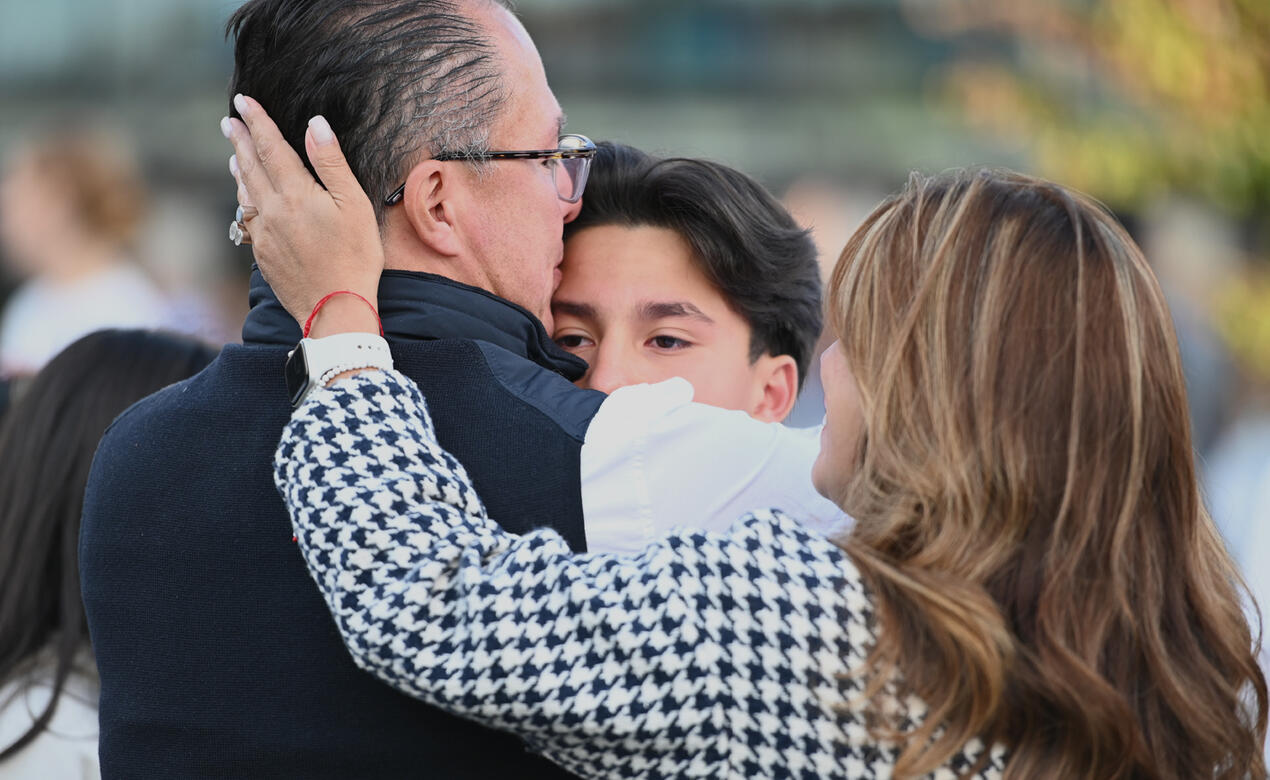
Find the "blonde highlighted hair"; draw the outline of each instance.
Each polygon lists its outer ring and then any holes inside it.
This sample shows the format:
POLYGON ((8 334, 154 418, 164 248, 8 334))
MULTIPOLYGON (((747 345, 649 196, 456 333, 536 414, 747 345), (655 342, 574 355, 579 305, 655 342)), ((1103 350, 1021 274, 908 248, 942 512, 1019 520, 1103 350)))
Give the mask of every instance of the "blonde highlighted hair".
POLYGON ((1139 249, 1112 216, 1090 199, 1046 182, 1006 172, 962 170, 933 177, 913 176, 904 191, 880 205, 847 244, 827 290, 830 316, 859 389, 865 427, 854 473, 839 500, 857 521, 842 543, 870 582, 882 619, 867 671, 873 696, 892 678, 925 701, 931 713, 917 731, 903 735, 899 776, 931 771, 974 736, 1008 747, 1010 777, 1263 777, 1267 691, 1238 595, 1246 591, 1199 496, 1177 340, 1162 292, 1139 249))
POLYGON ((27 166, 40 178, 53 184, 65 198, 80 226, 93 238, 124 247, 135 243, 147 209, 146 188, 131 147, 123 137, 102 126, 95 126, 89 119, 68 120, 27 143, 16 159, 27 166))

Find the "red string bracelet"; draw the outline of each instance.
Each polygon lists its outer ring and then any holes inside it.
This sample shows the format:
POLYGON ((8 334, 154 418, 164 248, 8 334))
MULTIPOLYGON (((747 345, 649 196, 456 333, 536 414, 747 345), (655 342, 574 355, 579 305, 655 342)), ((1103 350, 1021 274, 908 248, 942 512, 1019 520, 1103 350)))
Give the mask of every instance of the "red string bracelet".
POLYGON ((327 295, 317 302, 303 327, 303 337, 308 338, 313 322, 322 307, 335 296, 343 294, 347 295, 351 295, 366 303, 370 308, 376 319, 379 326, 380 335, 384 337, 384 331, 382 320, 374 306, 366 298, 355 292, 347 290, 338 290, 327 295))

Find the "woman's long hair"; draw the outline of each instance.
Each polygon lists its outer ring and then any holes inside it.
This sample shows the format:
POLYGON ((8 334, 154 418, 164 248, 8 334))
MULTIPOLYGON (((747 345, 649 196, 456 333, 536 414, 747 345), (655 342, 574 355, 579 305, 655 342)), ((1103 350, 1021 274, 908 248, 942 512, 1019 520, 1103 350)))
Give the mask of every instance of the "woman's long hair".
POLYGON ((828 300, 844 354, 859 387, 865 427, 854 472, 839 501, 858 521, 843 544, 868 580, 879 604, 880 628, 866 671, 874 697, 893 679, 926 702, 930 713, 917 731, 899 736, 904 747, 897 775, 929 772, 974 736, 1008 747, 1011 777, 1262 778, 1267 693, 1239 596, 1247 591, 1201 501, 1194 463, 1183 374, 1169 311, 1147 261, 1121 226, 1097 203, 1053 184, 1009 173, 980 171, 912 178, 903 192, 882 204, 849 241, 832 277, 828 300))
MULTIPOLYGON (((53 691, 47 705, 20 739, 0 750, 0 762, 16 754, 47 728, 79 653, 89 644, 78 578, 77 548, 84 491, 96 446, 108 424, 127 407, 149 394, 199 371, 215 356, 213 351, 198 342, 157 332, 109 330, 86 335, 55 357, 35 378, 5 416, 0 429, 0 685, 48 674, 40 662, 44 650, 51 650, 53 691)), ((23 694, 23 684, 18 684, 10 698, 23 694)))

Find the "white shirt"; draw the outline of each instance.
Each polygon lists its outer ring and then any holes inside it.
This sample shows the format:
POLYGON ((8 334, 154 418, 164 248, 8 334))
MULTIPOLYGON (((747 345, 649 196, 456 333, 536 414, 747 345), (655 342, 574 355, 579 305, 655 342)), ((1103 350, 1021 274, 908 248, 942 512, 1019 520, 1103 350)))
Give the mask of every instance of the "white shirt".
POLYGON ((724 531, 747 511, 776 508, 826 535, 850 520, 836 505, 820 496, 812 485, 810 472, 819 450, 819 428, 791 429, 777 423, 763 423, 739 412, 692 402, 693 385, 679 377, 656 384, 620 388, 606 399, 591 422, 581 452, 581 490, 588 552, 636 553, 677 527, 724 531))
POLYGON ((148 328, 165 326, 170 318, 168 307, 160 291, 139 268, 129 265, 118 265, 68 283, 58 283, 38 278, 27 282, 14 293, 5 309, 0 328, 0 374, 35 373, 64 348, 82 336, 103 328, 148 328))
MULTIPOLYGON (((1260 609, 1262 621, 1270 621, 1270 416, 1251 414, 1237 419, 1215 447, 1207 462, 1207 498, 1214 519, 1223 533, 1229 551, 1241 568, 1246 583, 1260 609)), ((1260 659, 1263 671, 1270 678, 1270 644, 1263 643, 1260 659)), ((1259 623, 1250 603, 1245 603, 1249 622, 1255 630, 1259 623)), ((1266 760, 1270 764, 1270 734, 1265 745, 1266 760)))
MULTIPOLYGON (((23 749, 0 765, 0 777, 10 780, 100 780, 100 769, 98 755, 98 708, 99 684, 95 676, 81 669, 91 666, 91 655, 86 652, 68 678, 48 727, 23 749)), ((47 705, 52 692, 53 662, 51 658, 45 659, 30 685, 21 680, 11 682, 0 689, 0 748, 7 747, 24 734, 47 705)))

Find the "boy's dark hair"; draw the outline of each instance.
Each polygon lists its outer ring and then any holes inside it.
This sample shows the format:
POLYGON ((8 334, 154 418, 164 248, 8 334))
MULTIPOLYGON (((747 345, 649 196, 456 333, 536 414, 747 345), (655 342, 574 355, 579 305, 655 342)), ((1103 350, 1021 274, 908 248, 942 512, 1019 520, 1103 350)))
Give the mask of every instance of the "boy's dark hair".
POLYGON ((47 673, 41 665, 46 650, 54 661, 52 694, 29 728, 10 744, 0 746, 0 765, 18 753, 46 730, 78 656, 90 643, 79 586, 77 547, 85 487, 99 438, 115 417, 141 398, 201 371, 217 354, 208 346, 185 337, 155 331, 103 330, 81 338, 56 356, 37 374, 3 419, 0 436, 0 566, 0 689, 15 683, 0 709, 9 705, 14 697, 24 695, 26 683, 47 673))
POLYGON ((384 199, 405 177, 417 154, 472 153, 487 151, 489 128, 505 102, 502 68, 490 37, 462 6, 474 0, 249 0, 230 17, 226 33, 235 39, 235 67, 229 95, 241 93, 260 101, 307 167, 304 136, 309 118, 321 113, 337 133, 350 167, 368 194, 382 223, 385 211, 384 199))
POLYGON ((657 159, 626 145, 603 142, 598 147, 579 216, 565 227, 565 240, 586 228, 606 225, 659 227, 674 231, 690 245, 699 267, 752 329, 750 357, 789 354, 797 363, 800 387, 822 328, 822 294, 817 252, 807 230, 800 228, 786 209, 755 180, 729 167, 709 161, 683 158, 657 159))

